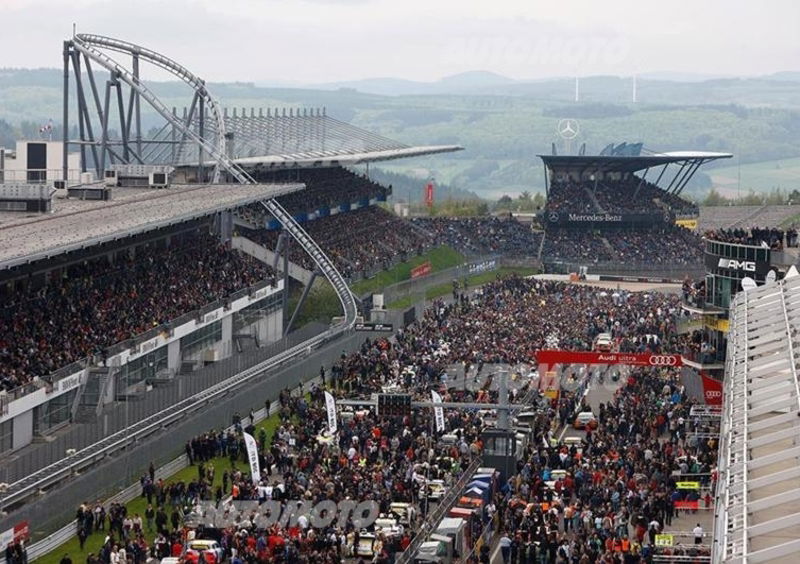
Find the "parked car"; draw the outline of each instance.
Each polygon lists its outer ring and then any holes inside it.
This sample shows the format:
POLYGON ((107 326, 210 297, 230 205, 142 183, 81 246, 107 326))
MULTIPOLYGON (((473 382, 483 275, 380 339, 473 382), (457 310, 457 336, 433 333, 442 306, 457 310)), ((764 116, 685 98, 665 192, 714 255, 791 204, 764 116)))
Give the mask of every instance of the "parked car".
POLYGON ((577 414, 573 426, 576 429, 587 429, 595 430, 598 426, 598 422, 592 411, 584 411, 577 414))

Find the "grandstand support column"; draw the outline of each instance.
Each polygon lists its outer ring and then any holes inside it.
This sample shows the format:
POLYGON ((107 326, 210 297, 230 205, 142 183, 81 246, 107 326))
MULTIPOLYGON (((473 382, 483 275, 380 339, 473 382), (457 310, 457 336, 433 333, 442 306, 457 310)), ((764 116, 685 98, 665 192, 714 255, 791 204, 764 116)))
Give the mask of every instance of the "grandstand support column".
POLYGON ((646 176, 649 171, 649 167, 645 169, 645 170, 641 177, 639 182, 635 191, 632 199, 635 200, 638 195, 639 192, 641 187, 645 181, 646 176))
MULTIPOLYGON (((199 97, 198 112, 199 121, 198 122, 198 134, 201 139, 205 139, 205 123, 204 119, 205 115, 205 106, 203 97, 199 97)), ((202 143, 198 143, 198 164, 197 175, 198 183, 204 183, 203 158, 203 147, 202 143)), ((223 152, 224 148, 222 148, 223 152)))
POLYGON ((275 247, 274 252, 274 258, 272 266, 273 271, 278 272, 278 263, 283 247, 288 236, 284 230, 282 230, 278 237, 278 240, 275 247))
MULTIPOLYGON (((140 98, 139 94, 135 89, 131 89, 132 94, 134 97, 134 106, 136 130, 136 150, 138 155, 142 155, 141 117, 140 98)), ((138 54, 134 54, 132 58, 132 69, 135 82, 139 83, 139 58, 138 54)))
POLYGON ((289 254, 291 242, 291 237, 287 234, 284 240, 283 253, 283 280, 284 282, 283 286, 284 290, 282 294, 282 298, 283 322, 286 323, 288 315, 288 309, 289 301, 288 303, 289 283, 289 254))
MULTIPOLYGON (((289 320, 286 324, 283 333, 284 337, 288 335, 295 321, 297 316, 301 310, 314 283, 317 277, 321 273, 317 267, 312 272, 311 278, 306 285, 300 298, 289 320)), ((284 285, 284 301, 288 290, 288 287, 284 285)))
POLYGON ((101 149, 100 172, 101 175, 105 172, 108 138, 108 118, 109 112, 110 92, 112 84, 110 79, 106 84, 104 100, 101 136, 101 149))
POLYGON ((68 153, 69 131, 69 67, 71 41, 63 41, 63 91, 62 136, 62 178, 66 184, 68 177, 68 153))

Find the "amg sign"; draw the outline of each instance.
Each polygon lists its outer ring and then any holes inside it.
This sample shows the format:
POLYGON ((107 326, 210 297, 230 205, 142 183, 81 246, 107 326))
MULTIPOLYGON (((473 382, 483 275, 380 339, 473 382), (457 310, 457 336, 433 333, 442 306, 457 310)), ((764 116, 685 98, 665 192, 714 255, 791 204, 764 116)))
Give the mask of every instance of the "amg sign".
POLYGON ((733 270, 743 270, 749 272, 756 272, 756 263, 753 261, 742 261, 735 259, 729 259, 720 257, 717 264, 718 268, 733 270))

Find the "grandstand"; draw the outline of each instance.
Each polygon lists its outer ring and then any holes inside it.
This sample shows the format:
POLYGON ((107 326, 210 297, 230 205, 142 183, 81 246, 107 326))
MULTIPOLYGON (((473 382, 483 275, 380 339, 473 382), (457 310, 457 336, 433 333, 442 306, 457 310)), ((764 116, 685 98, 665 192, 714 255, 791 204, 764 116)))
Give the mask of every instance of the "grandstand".
POLYGON ((344 165, 452 151, 461 147, 409 147, 335 120, 322 110, 227 115, 197 76, 165 56, 137 45, 102 36, 76 35, 65 43, 65 72, 74 91, 64 93, 64 141, 18 143, 13 170, 3 170, 0 198, 0 291, 4 305, 0 320, 0 441, 1 509, 9 513, 3 523, 31 517, 42 526, 60 515, 34 499, 41 488, 51 488, 50 496, 75 495, 54 486, 155 431, 207 405, 202 393, 223 395, 246 382, 262 381, 267 370, 306 355, 352 328, 356 318, 355 301, 337 267, 377 261, 370 252, 359 258, 342 252, 333 262, 301 226, 320 217, 321 236, 345 228, 374 240, 374 230, 395 234, 379 248, 390 255, 412 251, 408 237, 425 238, 416 229, 370 204, 385 201, 391 190, 340 167, 344 165), (330 327, 312 327, 290 334, 288 303, 289 273, 277 259, 286 246, 267 258, 236 233, 237 229, 271 230, 295 241, 289 249, 331 282, 341 303, 343 318, 330 327), (185 84, 191 100, 184 119, 166 108, 137 73, 145 62, 171 72, 185 84), (112 72, 105 89, 130 105, 118 113, 87 102, 97 95, 93 66, 112 72), (152 139, 143 135, 140 107, 148 107, 165 121, 152 139), (247 364, 223 362, 236 352, 255 349, 247 364), (209 373, 202 368, 219 363, 227 368, 209 373), (111 57, 130 56, 130 69, 111 57), (78 113, 71 117, 69 98, 77 101, 78 113), (29 201, 35 196, 37 207, 48 214, 34 213, 29 201), (47 154, 43 166, 29 156, 47 154))
POLYGON ((676 276, 697 270, 703 264, 700 238, 675 223, 697 218, 699 211, 696 205, 679 196, 695 172, 705 163, 717 159, 730 158, 730 154, 697 152, 642 153, 641 144, 622 144, 616 146, 610 145, 598 155, 540 155, 545 167, 547 201, 543 215, 545 235, 541 259, 552 270, 577 271, 580 266, 588 266, 594 271, 673 271, 676 276), (653 180, 648 179, 649 174, 656 175, 653 180))
POLYGON ((698 221, 698 230, 702 232, 719 229, 748 228, 752 226, 758 226, 764 228, 780 227, 788 220, 797 215, 800 211, 796 206, 786 205, 759 205, 755 206, 701 206, 698 221))

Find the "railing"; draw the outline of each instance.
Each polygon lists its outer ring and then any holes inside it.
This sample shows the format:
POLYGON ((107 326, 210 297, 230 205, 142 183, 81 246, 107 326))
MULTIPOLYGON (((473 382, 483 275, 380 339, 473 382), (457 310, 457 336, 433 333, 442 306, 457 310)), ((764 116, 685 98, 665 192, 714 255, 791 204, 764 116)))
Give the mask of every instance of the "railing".
POLYGON ((482 458, 478 455, 468 466, 459 478, 438 502, 437 506, 428 516, 422 526, 406 549, 395 559, 395 564, 407 564, 412 561, 416 554, 422 544, 435 529, 450 508, 461 495, 464 488, 469 482, 481 464, 482 458))
MULTIPOLYGON (((51 184, 56 180, 63 180, 63 169, 0 169, 0 183, 13 184, 29 184, 34 185, 47 184, 51 184)), ((68 186, 81 184, 81 169, 68 169, 66 182, 68 186)), ((6 157, 6 166, 14 162, 6 157)))
POLYGON ((680 353, 683 358, 695 363, 707 365, 712 364, 721 364, 725 361, 724 352, 725 351, 705 352, 696 351, 686 348, 680 353))
POLYGON ((28 498, 41 489, 49 487, 119 450, 123 449, 149 435, 159 431, 190 413, 201 409, 210 402, 268 371, 272 370, 310 354, 313 350, 342 333, 347 327, 338 326, 321 333, 223 381, 183 400, 138 422, 25 477, 9 485, 8 489, 0 495, 0 510, 6 510, 11 506, 28 498))
POLYGON ((544 258, 543 263, 547 272, 554 273, 568 274, 572 272, 579 272, 581 266, 588 268, 589 273, 650 273, 654 272, 663 273, 670 273, 675 279, 681 279, 688 275, 699 273, 705 274, 704 266, 701 262, 695 263, 667 262, 662 263, 631 261, 607 261, 577 260, 573 259, 567 260, 550 259, 544 258))

